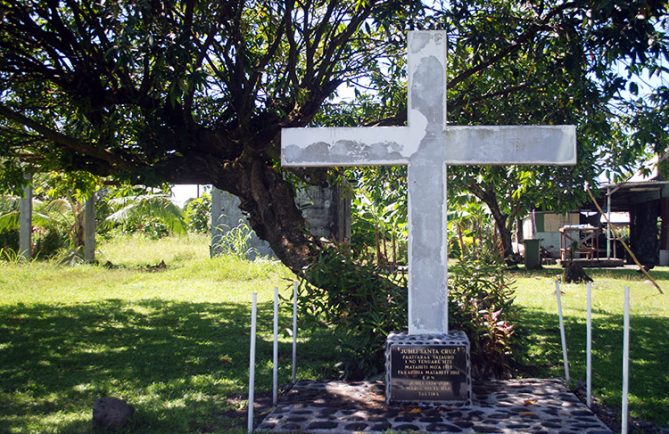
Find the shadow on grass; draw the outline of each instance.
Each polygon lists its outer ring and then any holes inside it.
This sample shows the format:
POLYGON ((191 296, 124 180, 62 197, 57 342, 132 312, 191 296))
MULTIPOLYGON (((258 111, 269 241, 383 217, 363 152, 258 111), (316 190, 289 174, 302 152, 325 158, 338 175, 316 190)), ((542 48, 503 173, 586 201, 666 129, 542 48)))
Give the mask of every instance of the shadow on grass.
MULTIPOLYGON (((90 432, 92 403, 100 396, 116 396, 127 400, 138 409, 130 432, 224 432, 245 426, 245 420, 230 420, 230 413, 230 396, 246 396, 248 376, 250 305, 229 303, 189 303, 152 299, 136 302, 111 300, 73 305, 41 304, 0 306, 0 414, 0 425, 17 432, 90 432)), ((271 387, 271 303, 259 304, 257 358, 256 388, 261 392, 271 387)), ((331 347, 332 337, 325 334, 302 335, 309 341, 310 352, 298 353, 302 363, 325 369, 332 363, 331 353, 321 349, 331 347)), ((290 375, 290 344, 281 344, 280 379, 287 383, 290 375)), ((289 315, 283 315, 281 326, 288 327, 289 315)))
MULTIPOLYGON (((632 315, 630 319, 630 409, 633 415, 662 425, 669 425, 669 371, 667 365, 669 358, 669 318, 632 315)), ((521 371, 529 376, 560 377, 564 376, 561 347, 557 314, 551 315, 539 310, 521 309, 518 333, 522 349, 520 353, 521 371)), ((622 360, 623 316, 600 312, 600 316, 593 320, 592 362, 593 366, 593 394, 603 399, 606 404, 614 408, 620 408, 622 383, 622 360)), ((586 341, 586 328, 585 319, 565 316, 565 327, 571 378, 576 381, 585 381, 586 341)))

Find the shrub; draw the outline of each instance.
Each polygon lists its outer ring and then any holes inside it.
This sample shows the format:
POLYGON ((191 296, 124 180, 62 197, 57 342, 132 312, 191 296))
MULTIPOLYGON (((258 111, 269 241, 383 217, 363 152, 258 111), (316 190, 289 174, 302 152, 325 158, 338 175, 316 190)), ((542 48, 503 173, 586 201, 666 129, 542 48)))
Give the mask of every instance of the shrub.
MULTIPOLYGON (((338 365, 341 375, 349 379, 360 379, 384 372, 384 343, 389 332, 407 330, 407 298, 406 277, 401 274, 388 275, 371 261, 356 260, 346 252, 328 248, 317 262, 305 271, 309 283, 302 281, 298 295, 302 318, 322 321, 331 326, 339 339, 338 352, 341 360, 338 365)), ((471 255, 452 267, 450 275, 449 320, 452 328, 464 330, 471 341, 472 371, 474 378, 505 377, 510 372, 511 344, 513 333, 513 291, 510 287, 511 283, 504 273, 505 266, 494 253, 482 255, 479 250, 478 256, 471 255)))
POLYGON ((136 227, 138 226, 143 234, 150 239, 155 240, 160 239, 166 237, 170 235, 170 231, 166 224, 156 218, 152 217, 147 217, 142 220, 141 223, 136 223, 136 227))
POLYGON ((19 232, 15 230, 9 230, 7 231, 0 231, 0 249, 18 251, 19 245, 19 232))
MULTIPOLYGON (((58 255, 61 251, 69 246, 69 238, 67 233, 52 225, 49 227, 34 227, 32 235, 32 257, 42 259, 47 259, 58 255)), ((18 230, 4 231, 0 233, 0 250, 17 254, 19 250, 19 234, 18 230)))
POLYGON ((63 250, 70 246, 70 241, 67 233, 54 228, 43 229, 43 228, 33 231, 33 237, 34 247, 33 256, 37 258, 44 259, 55 257, 63 250))
POLYGON ((383 276, 383 271, 371 261, 361 262, 353 259, 348 252, 333 248, 327 248, 318 261, 313 264, 305 271, 311 284, 303 280, 299 288, 298 301, 301 311, 301 318, 314 321, 322 321, 332 326, 339 340, 337 350, 340 360, 336 366, 342 377, 349 379, 359 379, 383 372, 384 348, 385 340, 389 332, 404 329, 407 323, 407 299, 406 282, 403 276, 398 274, 383 276))
POLYGON ((465 256, 461 261, 451 267, 449 283, 449 321, 453 329, 461 329, 468 335, 471 345, 472 374, 475 379, 493 378, 503 378, 509 376, 512 353, 512 339, 514 331, 515 310, 513 306, 513 294, 512 283, 505 272, 506 266, 496 253, 485 254, 474 252, 465 256))
POLYGON ((190 232, 201 233, 207 233, 210 229, 211 225, 210 221, 211 211, 211 197, 208 192, 197 198, 189 201, 184 208, 184 218, 190 232))

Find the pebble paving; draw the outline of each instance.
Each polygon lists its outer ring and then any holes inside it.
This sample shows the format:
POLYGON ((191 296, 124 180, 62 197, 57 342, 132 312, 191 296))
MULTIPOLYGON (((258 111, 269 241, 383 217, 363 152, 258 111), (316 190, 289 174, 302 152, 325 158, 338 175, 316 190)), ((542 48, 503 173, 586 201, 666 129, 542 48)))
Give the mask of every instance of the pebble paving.
POLYGON ((501 433, 547 433, 570 434, 580 433, 595 434, 613 433, 573 393, 569 392, 561 381, 548 379, 519 379, 513 380, 494 381, 474 386, 474 405, 457 407, 409 405, 386 405, 383 382, 346 382, 301 381, 280 397, 278 405, 257 428, 256 432, 294 432, 317 433, 374 432, 501 433))

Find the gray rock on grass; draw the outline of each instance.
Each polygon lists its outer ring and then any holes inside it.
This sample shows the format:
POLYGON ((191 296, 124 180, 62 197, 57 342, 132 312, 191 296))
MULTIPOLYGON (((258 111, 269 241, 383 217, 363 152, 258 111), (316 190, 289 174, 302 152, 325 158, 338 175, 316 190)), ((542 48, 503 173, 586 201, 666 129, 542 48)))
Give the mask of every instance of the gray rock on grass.
POLYGON ((119 429, 126 425, 135 411, 134 407, 120 399, 111 397, 104 397, 96 400, 93 406, 93 424, 94 428, 113 429, 111 430, 119 429))

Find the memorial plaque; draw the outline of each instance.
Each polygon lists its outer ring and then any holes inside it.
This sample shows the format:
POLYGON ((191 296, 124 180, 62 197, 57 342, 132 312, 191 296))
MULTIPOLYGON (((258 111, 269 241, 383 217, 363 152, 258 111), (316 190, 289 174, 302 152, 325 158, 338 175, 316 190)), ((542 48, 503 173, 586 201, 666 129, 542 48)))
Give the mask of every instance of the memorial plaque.
POLYGON ((467 380, 466 369, 466 347, 462 346, 453 347, 441 346, 412 346, 400 345, 391 348, 391 379, 392 388, 391 393, 395 401, 412 401, 435 400, 442 401, 467 400, 466 385, 467 380))
POLYGON ((412 335, 396 334, 390 336, 386 347, 387 397, 389 402, 407 402, 468 404, 471 400, 471 386, 469 352, 469 343, 465 334, 460 332, 449 334, 417 337, 412 335))

